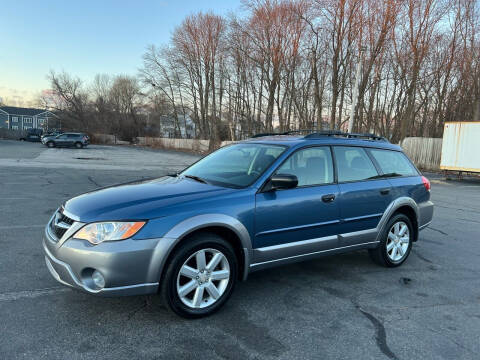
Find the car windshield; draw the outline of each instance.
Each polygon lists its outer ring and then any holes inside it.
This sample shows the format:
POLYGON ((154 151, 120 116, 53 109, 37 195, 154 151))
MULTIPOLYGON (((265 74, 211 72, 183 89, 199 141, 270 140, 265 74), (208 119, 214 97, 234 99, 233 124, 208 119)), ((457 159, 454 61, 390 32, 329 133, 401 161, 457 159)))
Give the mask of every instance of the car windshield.
POLYGON ((197 162, 180 174, 180 176, 184 176, 197 181, 209 183, 216 185, 239 188, 249 186, 261 176, 281 154, 285 151, 286 147, 279 145, 271 145, 251 143, 251 144, 244 143, 227 146, 218 150, 197 162))

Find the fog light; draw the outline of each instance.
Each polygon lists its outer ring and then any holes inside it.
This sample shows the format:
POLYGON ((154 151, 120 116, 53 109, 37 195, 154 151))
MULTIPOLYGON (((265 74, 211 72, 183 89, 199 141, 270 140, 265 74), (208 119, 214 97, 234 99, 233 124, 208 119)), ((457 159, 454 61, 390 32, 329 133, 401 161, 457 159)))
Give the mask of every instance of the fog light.
POLYGON ((99 271, 95 270, 92 275, 92 279, 94 283, 99 289, 103 289, 105 286, 105 280, 103 276, 99 271))

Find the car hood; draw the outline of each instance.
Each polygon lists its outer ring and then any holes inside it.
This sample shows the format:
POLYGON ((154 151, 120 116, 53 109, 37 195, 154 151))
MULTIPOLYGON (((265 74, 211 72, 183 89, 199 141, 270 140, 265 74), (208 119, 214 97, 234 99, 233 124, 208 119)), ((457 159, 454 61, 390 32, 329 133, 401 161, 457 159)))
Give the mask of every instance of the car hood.
POLYGON ((67 201, 64 205, 64 209, 71 214, 77 216, 81 222, 90 222, 112 220, 135 220, 152 219, 158 217, 165 216, 165 207, 196 200, 233 191, 233 189, 215 186, 180 177, 163 177, 158 179, 138 181, 107 187, 78 196, 67 201))

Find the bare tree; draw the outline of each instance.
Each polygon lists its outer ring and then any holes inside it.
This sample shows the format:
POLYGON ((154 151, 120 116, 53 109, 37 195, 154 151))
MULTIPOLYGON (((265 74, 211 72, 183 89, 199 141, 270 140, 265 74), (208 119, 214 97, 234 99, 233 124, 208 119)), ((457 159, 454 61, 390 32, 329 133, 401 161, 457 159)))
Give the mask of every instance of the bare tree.
POLYGON ((197 137, 211 140, 211 149, 224 139, 240 139, 259 132, 317 128, 345 129, 352 109, 356 132, 374 131, 397 142, 408 136, 441 136, 445 121, 480 119, 480 22, 479 1, 466 0, 243 0, 245 11, 241 16, 231 16, 227 19, 212 13, 195 13, 185 18, 174 31, 168 44, 147 47, 138 79, 133 77, 98 75, 88 87, 79 79, 64 73, 49 75, 52 91, 46 98, 53 108, 63 113, 72 126, 85 130, 110 132, 131 138, 141 133, 145 126, 160 135, 162 118, 173 119, 174 135, 181 136, 189 118, 194 122, 197 137), (353 90, 354 83, 358 83, 356 107, 353 90), (357 80, 355 73, 358 63, 362 66, 357 80))
POLYGON ((115 78, 111 87, 109 97, 117 116, 117 121, 114 127, 117 134, 127 140, 131 140, 135 137, 139 136, 140 131, 144 124, 141 123, 137 111, 140 104, 140 90, 137 78, 123 75, 115 78))
POLYGON ((65 72, 59 73, 58 74, 53 71, 51 71, 47 78, 49 79, 52 91, 52 94, 50 106, 54 109, 63 113, 67 119, 71 121, 73 127, 80 127, 88 132, 91 124, 90 117, 88 116, 89 106, 89 98, 87 90, 83 86, 82 80, 71 76, 65 72))

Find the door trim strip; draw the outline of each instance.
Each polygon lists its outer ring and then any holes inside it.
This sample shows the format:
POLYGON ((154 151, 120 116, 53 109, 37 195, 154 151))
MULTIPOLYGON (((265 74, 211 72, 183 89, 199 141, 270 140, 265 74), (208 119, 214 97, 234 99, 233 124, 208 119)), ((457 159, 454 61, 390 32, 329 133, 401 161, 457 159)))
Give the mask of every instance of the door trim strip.
POLYGON ((337 238, 337 235, 333 235, 331 236, 327 236, 319 238, 316 238, 305 240, 294 242, 286 243, 275 245, 264 247, 254 249, 255 251, 266 252, 279 249, 293 247, 304 245, 312 243, 318 243, 324 241, 333 240, 337 238))
POLYGON ((322 222, 318 223, 314 223, 310 224, 291 227, 277 229, 260 232, 254 235, 256 236, 260 236, 279 232, 297 230, 327 225, 336 224, 342 222, 339 220, 334 220, 330 221, 322 222))
POLYGON ((343 222, 346 222, 360 220, 371 218, 380 217, 385 213, 376 213, 378 214, 373 214, 356 217, 347 218, 343 219, 343 222))

